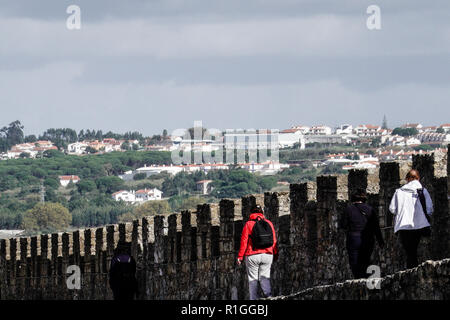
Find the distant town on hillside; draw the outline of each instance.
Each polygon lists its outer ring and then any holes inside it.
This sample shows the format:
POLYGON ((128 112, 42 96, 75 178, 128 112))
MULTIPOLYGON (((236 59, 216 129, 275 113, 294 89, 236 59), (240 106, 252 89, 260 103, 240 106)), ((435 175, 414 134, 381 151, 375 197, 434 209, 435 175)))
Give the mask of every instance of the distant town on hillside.
POLYGON ((192 134, 199 131, 192 128, 178 134, 169 135, 166 129, 160 134, 147 137, 138 132, 129 132, 122 134, 97 130, 49 129, 39 136, 24 135, 21 121, 15 121, 0 129, 0 230, 4 230, 8 236, 15 229, 29 234, 129 221, 147 215, 164 214, 194 208, 199 204, 207 202, 217 202, 224 198, 237 198, 249 194, 270 191, 288 191, 290 183, 314 181, 319 174, 344 174, 353 169, 366 169, 372 172, 378 169, 382 161, 411 160, 414 154, 433 154, 437 157, 444 157, 450 138, 450 123, 427 127, 417 123, 408 123, 391 129, 386 126, 345 124, 335 128, 323 125, 314 126, 294 125, 286 129, 210 133, 202 128, 203 135, 199 138, 192 134), (211 154, 225 149, 243 150, 245 156, 233 162, 221 161, 195 161, 188 163, 173 163, 172 152, 211 154), (53 212, 56 216, 65 215, 68 219, 65 225, 40 226, 26 222, 37 212, 53 212), (248 149, 277 149, 276 158, 262 160, 260 152, 256 160, 249 157, 248 149))

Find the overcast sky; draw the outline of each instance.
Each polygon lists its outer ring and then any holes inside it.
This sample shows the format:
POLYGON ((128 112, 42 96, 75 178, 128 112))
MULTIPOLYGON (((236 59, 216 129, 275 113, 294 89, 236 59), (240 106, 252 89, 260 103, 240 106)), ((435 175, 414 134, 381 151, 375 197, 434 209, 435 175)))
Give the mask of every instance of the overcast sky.
POLYGON ((407 122, 419 122, 425 125, 437 125, 450 122, 450 4, 448 0, 421 1, 415 0, 222 0, 118 0, 22 1, 0 0, 0 127, 18 119, 25 127, 25 134, 39 134, 48 128, 100 129, 121 132, 138 130, 147 135, 193 126, 194 120, 201 120, 206 128, 274 128, 283 129, 296 125, 381 124, 384 113, 391 127, 407 122), (67 7, 76 3, 81 9, 81 30, 66 29, 67 7), (373 3, 381 8, 381 30, 368 30, 366 9, 373 3))

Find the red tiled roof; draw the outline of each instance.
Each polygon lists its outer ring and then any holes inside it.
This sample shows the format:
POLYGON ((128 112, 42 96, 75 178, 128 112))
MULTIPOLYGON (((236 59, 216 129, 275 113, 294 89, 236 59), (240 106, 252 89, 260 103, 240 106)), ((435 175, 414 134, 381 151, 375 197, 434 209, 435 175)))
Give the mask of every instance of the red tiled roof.
POLYGON ((126 191, 127 190, 120 190, 116 192, 111 195, 114 196, 126 191))
POLYGON ((59 176, 59 179, 62 180, 80 180, 80 178, 78 176, 74 175, 62 175, 64 176, 59 176))
POLYGON ((155 191, 152 189, 139 189, 141 190, 137 190, 136 193, 137 194, 147 194, 152 193, 155 191))
POLYGON ((55 150, 59 149, 55 146, 50 146, 52 147, 36 147, 32 150, 37 151, 41 151, 51 150, 55 150))
POLYGON ((409 123, 407 123, 401 126, 404 128, 415 128, 419 126, 419 124, 417 123, 411 123, 413 124, 409 123))
POLYGON ((294 133, 298 131, 300 131, 300 129, 294 129, 290 128, 292 129, 286 129, 281 131, 280 133, 294 133))

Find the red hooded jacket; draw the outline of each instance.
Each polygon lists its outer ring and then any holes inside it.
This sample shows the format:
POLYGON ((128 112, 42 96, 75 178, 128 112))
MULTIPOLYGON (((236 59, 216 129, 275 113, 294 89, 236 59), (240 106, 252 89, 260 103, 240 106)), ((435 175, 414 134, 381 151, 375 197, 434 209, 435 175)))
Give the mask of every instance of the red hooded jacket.
POLYGON ((248 236, 251 235, 255 222, 254 220, 259 217, 264 219, 264 215, 261 213, 252 213, 250 216, 250 220, 246 222, 242 232, 241 240, 240 245, 240 249, 238 255, 238 259, 242 260, 244 256, 248 256, 251 255, 264 253, 269 254, 273 254, 276 258, 278 255, 278 251, 275 230, 272 222, 266 219, 266 220, 272 228, 274 237, 273 246, 263 249, 253 249, 251 237, 248 236))

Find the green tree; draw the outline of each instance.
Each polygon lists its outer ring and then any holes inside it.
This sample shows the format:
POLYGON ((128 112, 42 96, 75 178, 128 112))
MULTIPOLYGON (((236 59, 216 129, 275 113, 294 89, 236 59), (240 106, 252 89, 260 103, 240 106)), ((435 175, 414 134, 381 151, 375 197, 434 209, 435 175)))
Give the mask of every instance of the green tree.
POLYGON ((133 180, 142 180, 146 178, 147 176, 147 174, 142 172, 143 173, 138 173, 133 176, 133 180))
POLYGON ((416 135, 419 133, 417 129, 415 128, 402 128, 398 127, 394 129, 392 133, 393 135, 397 135, 404 136, 404 137, 416 135))
POLYGON ((76 184, 72 182, 74 181, 70 180, 66 187, 66 189, 74 189, 76 188, 76 184))
POLYGON ((60 185, 59 181, 53 178, 48 178, 44 180, 44 186, 48 188, 57 189, 60 185))
POLYGON ((119 219, 120 222, 125 222, 130 221, 144 217, 149 216, 161 215, 170 213, 171 209, 169 203, 165 200, 155 200, 153 201, 148 201, 143 204, 136 207, 133 211, 122 215, 119 219))
POLYGON ((72 129, 68 128, 50 128, 52 129, 47 129, 39 138, 39 140, 48 140, 52 142, 59 148, 66 146, 67 146, 68 143, 72 143, 78 141, 78 137, 76 131, 72 129))
POLYGON ((121 148, 123 150, 130 150, 130 146, 129 142, 125 141, 126 142, 122 143, 121 148))
POLYGON ((445 130, 441 127, 440 127, 436 129, 436 132, 439 133, 445 133, 445 130))
POLYGON ((269 190, 276 186, 277 182, 277 180, 275 177, 271 176, 263 176, 258 179, 258 184, 262 189, 263 190, 269 190))
POLYGON ((197 205, 202 204, 206 202, 204 198, 198 197, 174 196, 169 199, 169 203, 171 207, 172 211, 190 210, 198 208, 197 207, 197 205))
POLYGON ((17 229, 21 227, 22 223, 22 219, 23 217, 21 213, 13 211, 8 208, 0 208, 0 229, 17 229))
POLYGON ((27 135, 29 136, 25 136, 24 141, 26 143, 33 143, 37 141, 38 140, 36 136, 34 135, 27 135))
POLYGON ((85 150, 86 153, 89 154, 93 154, 97 153, 97 150, 94 148, 90 146, 87 146, 85 150))
POLYGON ((24 140, 24 135, 23 131, 24 127, 20 122, 21 121, 17 120, 0 129, 0 139, 3 141, 0 141, 0 151, 4 152, 11 148, 14 145, 22 143, 24 140))
POLYGON ((77 185, 78 192, 81 194, 86 194, 84 193, 90 192, 96 189, 96 184, 94 181, 87 179, 86 179, 78 182, 77 185))
POLYGON ((46 158, 52 158, 63 157, 64 155, 64 153, 60 151, 56 150, 47 150, 43 152, 43 156, 46 158))
POLYGON ((58 200, 58 198, 56 192, 52 189, 46 189, 45 194, 45 201, 48 202, 57 202, 58 200))
POLYGON ((23 221, 23 227, 26 231, 31 232, 36 232, 40 231, 47 232, 53 232, 66 229, 70 224, 73 218, 67 208, 58 203, 39 203, 24 214, 23 221))
POLYGON ((370 143, 370 146, 376 148, 380 146, 381 144, 381 138, 379 137, 375 137, 377 138, 373 138, 370 143))
POLYGON ((46 171, 41 168, 37 167, 33 167, 31 171, 31 174, 35 177, 40 179, 46 177, 46 171))
POLYGON ((325 167, 322 172, 324 174, 342 174, 346 172, 346 171, 342 169, 342 165, 336 164, 330 164, 325 167))
POLYGON ((124 183, 123 180, 118 177, 114 176, 106 176, 97 179, 96 182, 97 187, 101 192, 112 193, 119 190, 123 188, 124 183))

